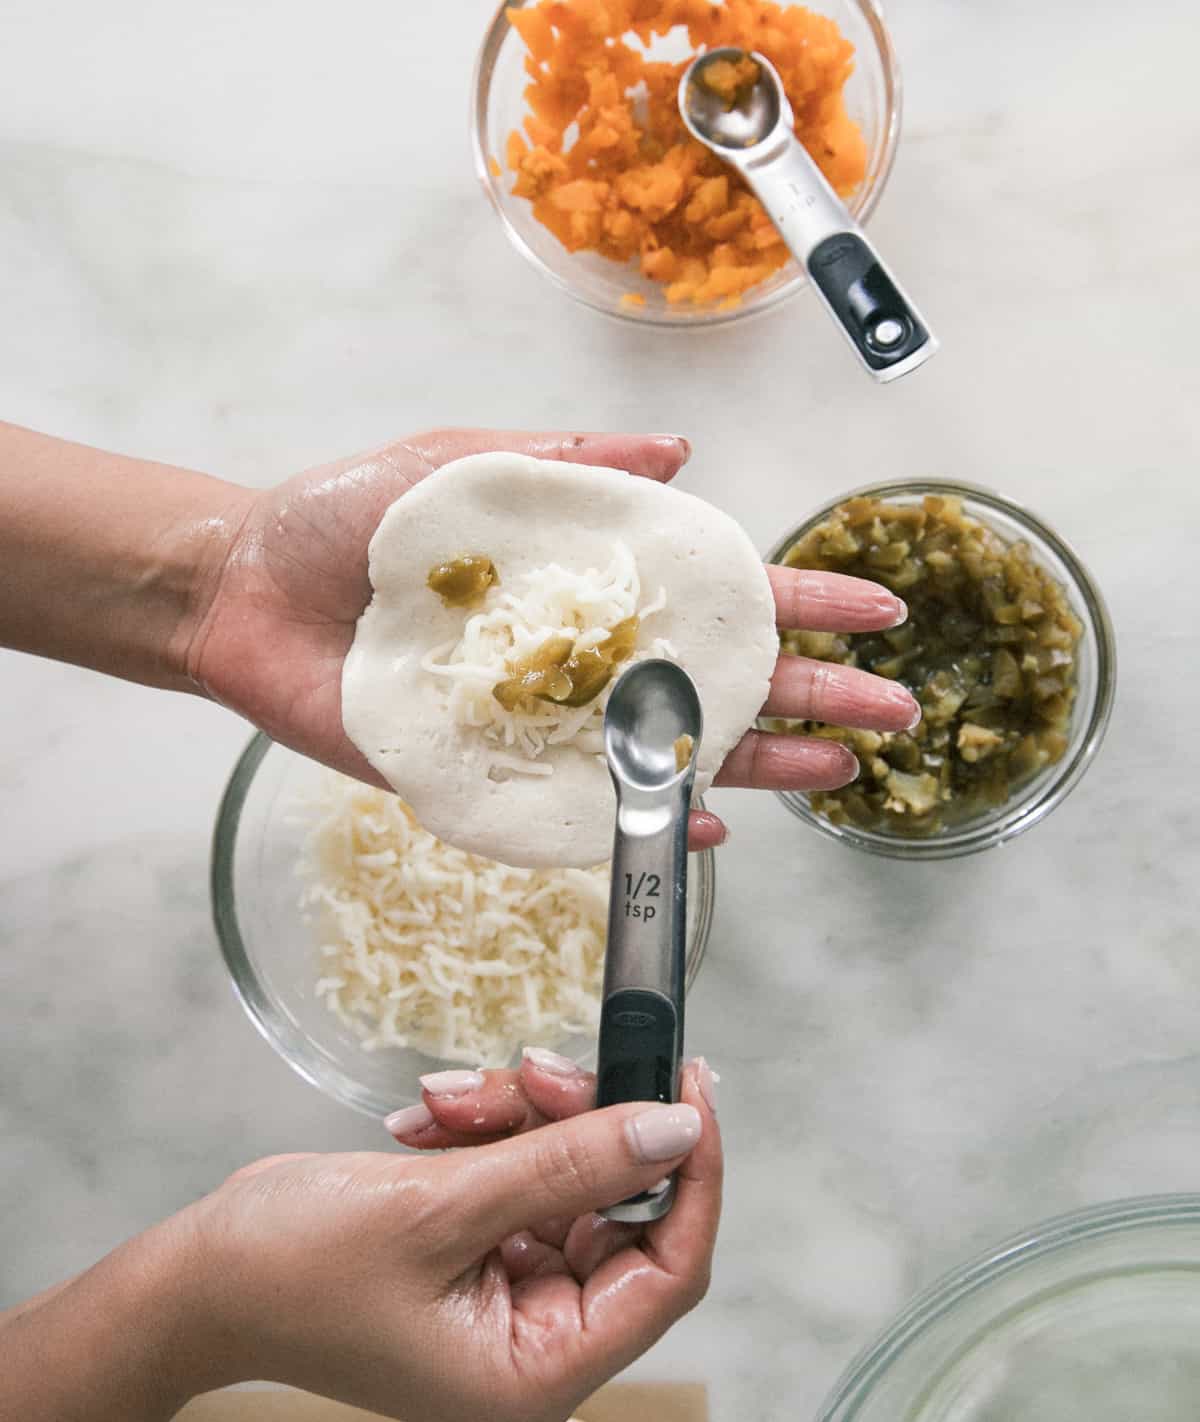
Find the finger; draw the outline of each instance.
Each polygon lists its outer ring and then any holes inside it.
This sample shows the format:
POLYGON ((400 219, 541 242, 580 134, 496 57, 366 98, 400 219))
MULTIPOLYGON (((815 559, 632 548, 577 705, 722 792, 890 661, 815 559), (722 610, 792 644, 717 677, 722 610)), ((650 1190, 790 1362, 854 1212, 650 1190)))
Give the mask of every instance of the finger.
POLYGON ((533 1224, 529 1232, 540 1241, 553 1246, 561 1251, 575 1222, 574 1217, 556 1216, 533 1224))
POLYGON ((697 852, 722 845, 728 837, 728 830, 724 823, 716 815, 706 811, 692 810, 689 815, 688 834, 688 847, 691 852, 697 852))
MULTIPOLYGON (((504 1084, 515 1075, 528 1104, 527 1116, 514 1130, 533 1129, 549 1120, 565 1119, 594 1107, 596 1078, 563 1055, 532 1046, 525 1049, 519 1073, 490 1072, 483 1075, 504 1084)), ((427 1094, 420 1104, 391 1114, 384 1123, 397 1140, 417 1150, 460 1148, 506 1138, 510 1130, 485 1135, 474 1123, 455 1131, 443 1122, 461 1118, 471 1101, 480 1099, 480 1092, 471 1097, 449 1098, 427 1094)), ((540 1220, 529 1232, 540 1241, 561 1249, 575 1220, 573 1215, 540 1220)))
POLYGON ((526 1279, 554 1274, 562 1275, 570 1273, 561 1250, 528 1231, 521 1231, 500 1243, 499 1253, 511 1283, 516 1284, 526 1279))
POLYGON ((788 568, 769 564, 766 568, 776 602, 778 626, 785 628, 840 632, 885 630, 901 625, 909 616, 906 604, 883 586, 866 580, 836 573, 788 568))
POLYGON ((543 1048, 527 1047, 524 1051, 520 1071, 521 1084, 526 1097, 544 1119, 551 1120, 566 1119, 593 1108, 595 1104, 596 1079, 593 1073, 586 1071, 568 1058, 543 1048))
POLYGON ((423 1101, 394 1111, 384 1119, 383 1125, 398 1143, 414 1150, 441 1150, 483 1144, 492 1139, 505 1138, 500 1134, 490 1136, 450 1130, 439 1122, 423 1101))
POLYGON ((420 1079, 423 1100, 438 1121, 449 1129, 474 1134, 512 1133, 526 1126, 531 1110, 530 1103, 521 1087, 519 1073, 513 1070, 494 1070, 482 1071, 455 1069, 425 1074, 420 1079))
POLYGON ((422 1078, 422 1102, 390 1114, 385 1120, 385 1127, 400 1142, 418 1149, 436 1149, 483 1144, 540 1124, 542 1119, 523 1092, 517 1071, 474 1071, 454 1070, 428 1074, 422 1078))
POLYGON ((746 734, 726 759, 714 782, 717 786, 804 791, 837 789, 853 781, 859 773, 858 761, 852 752, 837 741, 751 731, 746 734))
POLYGON ((689 1064, 682 1076, 681 1097, 702 1113, 703 1127, 700 1144, 683 1162, 677 1174, 676 1198, 670 1213, 647 1227, 642 1248, 670 1275, 700 1285, 701 1295, 706 1287, 719 1220, 723 1182, 723 1156, 721 1136, 715 1109, 716 1076, 702 1057, 689 1064))
POLYGON ((535 432, 445 429, 424 433, 406 440, 404 444, 426 462, 430 472, 448 462, 472 454, 496 451, 507 451, 548 460, 615 468, 662 482, 670 481, 691 455, 690 443, 682 436, 607 433, 535 432))
POLYGON ((723 1169, 720 1134, 713 1108, 713 1078, 707 1067, 700 1061, 689 1064, 681 1078, 682 1101, 695 1109, 702 1122, 701 1140, 678 1169, 676 1198, 668 1215, 646 1227, 640 1246, 622 1249, 594 1270, 583 1285, 580 1302, 583 1356, 580 1360, 592 1374, 609 1377, 647 1349, 675 1321, 697 1304, 707 1290, 720 1213, 723 1169))
MULTIPOLYGON (((304 487, 338 481, 356 489, 356 498, 341 501, 353 523, 351 542, 357 539, 365 546, 390 504, 445 463, 471 454, 506 451, 553 460, 611 467, 662 482, 669 481, 691 455, 690 443, 676 435, 601 434, 440 429, 419 434, 313 468, 303 476, 304 487)), ((371 597, 364 560, 361 584, 353 589, 351 622, 371 597)), ((361 771, 349 771, 367 779, 361 771)))
POLYGON ((462 1155, 440 1157, 429 1164, 444 1176, 445 1197, 456 1201, 461 1212, 458 1239, 465 1265, 509 1235, 551 1217, 580 1215, 604 1208, 649 1188, 678 1165, 699 1139, 702 1118, 693 1105, 634 1102, 585 1113, 462 1155))
POLYGON ((609 1220, 595 1213, 575 1219, 563 1245, 562 1252, 567 1265, 576 1279, 583 1282, 604 1263, 620 1251, 636 1243, 642 1235, 642 1226, 609 1220))
POLYGON ((384 1120, 385 1128, 401 1143, 419 1149, 441 1149, 482 1144, 540 1126, 548 1119, 564 1119, 594 1106, 595 1078, 568 1058, 542 1048, 526 1048, 519 1071, 493 1070, 482 1072, 455 1070, 423 1076, 423 1102, 395 1111, 384 1120))
POLYGON ((921 716, 920 705, 907 689, 899 683, 854 668, 803 657, 783 655, 778 659, 763 714, 880 731, 906 731, 915 727, 921 716))

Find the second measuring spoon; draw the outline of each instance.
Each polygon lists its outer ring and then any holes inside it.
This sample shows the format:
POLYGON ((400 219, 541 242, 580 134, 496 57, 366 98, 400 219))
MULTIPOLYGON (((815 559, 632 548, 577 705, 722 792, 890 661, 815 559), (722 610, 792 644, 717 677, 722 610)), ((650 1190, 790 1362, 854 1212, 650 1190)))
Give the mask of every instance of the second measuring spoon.
POLYGON ((939 349, 936 339, 794 132, 794 117, 778 72, 762 54, 721 47, 700 55, 682 75, 678 96, 681 115, 690 133, 739 173, 754 192, 854 350, 862 366, 879 382, 891 381, 917 368, 939 349), (750 60, 756 76, 729 94, 731 72, 735 77, 750 60))
MULTIPOLYGON (((597 1106, 633 1101, 675 1102, 677 1098, 684 1020, 688 816, 702 726, 701 708, 694 682, 679 666, 663 659, 636 663, 617 681, 606 707, 604 730, 606 755, 617 797, 608 931, 597 1065, 597 1106)), ((662 1191, 644 1193, 601 1212, 609 1219, 645 1223, 668 1213, 676 1189, 673 1178, 662 1191)))

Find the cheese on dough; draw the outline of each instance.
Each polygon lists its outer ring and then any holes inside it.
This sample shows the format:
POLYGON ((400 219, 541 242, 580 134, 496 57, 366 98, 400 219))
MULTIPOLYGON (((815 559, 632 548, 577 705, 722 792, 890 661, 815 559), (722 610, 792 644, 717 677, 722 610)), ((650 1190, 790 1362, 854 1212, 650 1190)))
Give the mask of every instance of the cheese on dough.
MULTIPOLYGON (((447 678, 450 713, 460 725, 476 728, 493 750, 490 779, 513 773, 552 775, 554 766, 538 758, 547 745, 572 745, 586 753, 603 755, 603 714, 616 677, 586 705, 575 708, 537 700, 508 711, 492 692, 509 674, 510 662, 527 656, 553 637, 569 633, 578 652, 600 644, 617 624, 637 615, 640 625, 666 606, 666 591, 661 587, 653 600, 643 603, 636 565, 627 545, 618 539, 608 568, 575 572, 554 564, 519 574, 516 591, 493 584, 479 610, 469 613, 460 639, 437 646, 423 657, 421 665, 428 674, 447 678)), ((654 637, 617 669, 647 657, 672 657, 674 648, 664 638, 654 637)))
POLYGON ((640 617, 633 658, 666 654, 689 672, 699 691, 705 726, 696 756, 695 794, 700 796, 764 703, 778 651, 774 603, 765 569, 744 531, 722 511, 670 486, 617 471, 494 452, 449 463, 409 490, 388 508, 369 545, 370 604, 358 621, 342 676, 342 715, 346 734, 438 839, 489 859, 523 867, 593 866, 610 856, 615 800, 598 738, 602 708, 579 708, 581 718, 557 705, 508 721, 487 703, 506 639, 540 641, 554 625, 551 602, 561 595, 560 627, 578 618, 580 633, 611 627, 626 608, 640 617), (430 570, 466 554, 490 558, 500 579, 479 608, 448 607, 425 583, 430 570))
POLYGON ((509 868, 449 847, 421 828, 400 798, 331 772, 301 871, 309 881, 301 902, 319 913, 322 967, 315 994, 361 1039, 364 1048, 411 1047, 435 1057, 476 1066, 504 1066, 524 1044, 553 1045, 576 1033, 594 1034, 597 1026, 608 908, 608 868, 537 870, 509 868))

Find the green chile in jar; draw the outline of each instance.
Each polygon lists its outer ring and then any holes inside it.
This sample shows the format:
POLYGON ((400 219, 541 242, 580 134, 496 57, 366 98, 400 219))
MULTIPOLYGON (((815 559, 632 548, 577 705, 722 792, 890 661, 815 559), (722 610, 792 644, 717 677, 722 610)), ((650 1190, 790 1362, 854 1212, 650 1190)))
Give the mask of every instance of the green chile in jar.
POLYGON ((837 728, 811 722, 773 722, 772 729, 839 740, 855 752, 863 768, 857 782, 838 791, 813 793, 812 808, 834 823, 923 837, 1001 806, 1018 786, 1065 754, 1076 687, 1076 657, 1082 629, 1060 584, 1035 562, 1025 542, 1010 543, 965 513, 957 497, 928 495, 920 503, 900 504, 865 496, 848 500, 793 545, 781 560, 786 566, 833 571, 879 581, 908 602, 910 618, 900 627, 880 633, 838 634, 784 631, 781 638, 784 651, 852 666, 902 682, 918 698, 923 718, 912 732, 884 733, 837 728))

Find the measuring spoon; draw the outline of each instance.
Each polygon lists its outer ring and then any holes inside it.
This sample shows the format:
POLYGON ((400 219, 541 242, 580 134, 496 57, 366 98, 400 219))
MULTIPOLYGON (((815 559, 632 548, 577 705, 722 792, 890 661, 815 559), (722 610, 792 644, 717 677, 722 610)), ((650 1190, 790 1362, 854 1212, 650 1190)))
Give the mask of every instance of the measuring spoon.
POLYGON ((679 112, 692 135, 740 173, 760 201, 865 368, 879 382, 889 382, 917 368, 939 349, 936 339, 794 132, 794 116, 777 71, 762 54, 724 47, 699 55, 682 75, 678 93, 679 112), (758 78, 738 89, 731 102, 705 83, 706 72, 715 64, 744 62, 748 58, 758 66, 758 78))
MULTIPOLYGON (((600 1107, 627 1101, 676 1102, 683 1040, 686 936, 687 823, 703 719, 698 694, 690 676, 673 662, 656 659, 636 663, 618 679, 607 704, 604 726, 605 751, 617 798, 608 930, 597 1067, 597 1103, 600 1107)), ((609 1219, 643 1223, 666 1215, 673 1201, 676 1186, 672 1176, 665 1189, 643 1193, 601 1212, 609 1219)))

